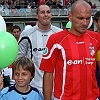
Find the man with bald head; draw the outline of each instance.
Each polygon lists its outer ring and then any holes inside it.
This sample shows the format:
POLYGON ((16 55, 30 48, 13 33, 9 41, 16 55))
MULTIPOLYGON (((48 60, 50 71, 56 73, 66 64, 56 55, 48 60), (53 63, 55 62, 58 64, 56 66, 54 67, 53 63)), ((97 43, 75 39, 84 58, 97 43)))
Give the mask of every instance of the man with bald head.
POLYGON ((50 35, 55 33, 61 31, 61 29, 51 24, 51 20, 52 16, 51 11, 49 6, 45 5, 42 5, 38 7, 36 11, 36 17, 38 21, 36 25, 35 26, 28 29, 26 29, 21 33, 18 43, 18 58, 19 56, 23 56, 23 55, 28 57, 32 59, 34 63, 35 69, 35 74, 34 78, 31 82, 30 85, 32 85, 32 86, 37 88, 42 92, 44 91, 42 91, 43 75, 43 70, 42 72, 39 68, 42 57, 43 52, 47 52, 45 51, 47 50, 45 46, 46 46, 46 43, 50 35))
POLYGON ((99 91, 97 86, 96 75, 96 53, 100 48, 100 36, 98 33, 91 31, 87 30, 90 20, 92 11, 90 6, 86 1, 82 0, 79 0, 74 3, 73 4, 70 12, 68 15, 69 19, 72 23, 72 27, 71 28, 67 30, 67 29, 57 33, 50 36, 46 46, 48 51, 43 55, 40 67, 40 69, 44 71, 43 80, 43 88, 44 100, 51 100, 52 91, 53 85, 54 87, 54 100, 95 100, 97 99, 99 95, 99 91))

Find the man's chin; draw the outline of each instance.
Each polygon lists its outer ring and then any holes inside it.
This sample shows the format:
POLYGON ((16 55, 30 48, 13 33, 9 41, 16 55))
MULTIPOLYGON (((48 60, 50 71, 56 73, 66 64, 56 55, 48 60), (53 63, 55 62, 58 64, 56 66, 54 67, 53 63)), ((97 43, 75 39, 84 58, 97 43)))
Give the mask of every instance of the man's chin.
POLYGON ((44 26, 47 26, 51 24, 49 24, 44 24, 44 26))
POLYGON ((84 34, 85 33, 87 29, 84 29, 79 32, 82 34, 84 34))
POLYGON ((45 26, 50 25, 50 22, 47 21, 42 24, 45 26))

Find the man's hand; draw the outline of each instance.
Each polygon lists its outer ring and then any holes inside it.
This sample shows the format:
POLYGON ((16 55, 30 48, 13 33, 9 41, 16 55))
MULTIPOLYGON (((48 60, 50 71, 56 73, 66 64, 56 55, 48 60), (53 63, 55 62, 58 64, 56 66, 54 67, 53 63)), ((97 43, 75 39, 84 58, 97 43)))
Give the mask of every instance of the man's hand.
POLYGON ((0 76, 0 90, 2 90, 3 86, 3 76, 0 76))

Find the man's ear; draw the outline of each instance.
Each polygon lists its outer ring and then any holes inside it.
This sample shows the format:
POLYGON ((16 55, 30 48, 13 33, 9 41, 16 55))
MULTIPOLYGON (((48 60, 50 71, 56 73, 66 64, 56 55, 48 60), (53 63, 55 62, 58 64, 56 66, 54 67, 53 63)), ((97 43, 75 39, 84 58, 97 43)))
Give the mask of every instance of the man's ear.
POLYGON ((68 13, 68 17, 70 22, 72 22, 72 14, 70 13, 68 13))
POLYGON ((36 19, 38 19, 38 15, 36 13, 36 19))

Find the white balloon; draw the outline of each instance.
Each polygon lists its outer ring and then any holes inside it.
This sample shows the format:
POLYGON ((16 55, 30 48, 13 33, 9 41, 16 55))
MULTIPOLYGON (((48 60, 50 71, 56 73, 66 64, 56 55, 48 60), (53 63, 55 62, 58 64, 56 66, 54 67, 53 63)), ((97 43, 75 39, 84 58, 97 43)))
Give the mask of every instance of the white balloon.
POLYGON ((90 22, 87 29, 89 29, 91 26, 93 22, 93 20, 92 15, 90 21, 90 22))
POLYGON ((30 25, 26 25, 25 28, 25 30, 33 27, 30 25))
POLYGON ((0 14, 0 31, 6 31, 6 24, 4 19, 0 14))

